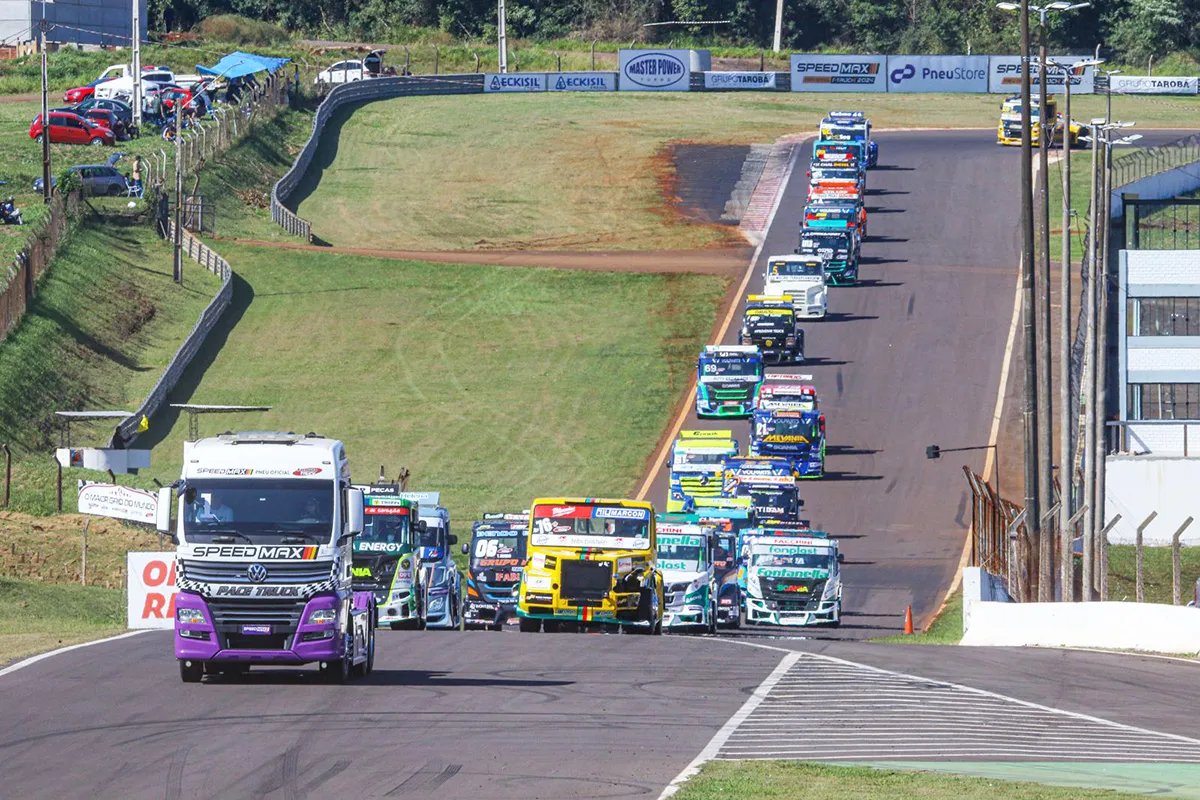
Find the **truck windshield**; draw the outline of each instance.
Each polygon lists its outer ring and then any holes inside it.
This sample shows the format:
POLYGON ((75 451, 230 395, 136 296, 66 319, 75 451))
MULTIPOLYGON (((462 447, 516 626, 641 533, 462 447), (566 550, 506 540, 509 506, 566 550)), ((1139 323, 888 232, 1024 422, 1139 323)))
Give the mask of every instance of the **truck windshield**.
POLYGON ((702 357, 701 362, 702 380, 737 378, 758 378, 761 374, 761 363, 757 358, 741 357, 722 357, 716 358, 702 357))
MULTIPOLYGON (((785 553, 777 552, 753 552, 751 556, 751 565, 760 567, 769 566, 784 566, 832 570, 833 556, 827 552, 812 553, 792 552, 785 553)), ((779 547, 773 547, 772 550, 779 550, 784 549, 779 547)), ((805 548, 811 550, 816 548, 805 548)))
POLYGON ((471 554, 471 569, 478 569, 505 566, 519 566, 525 562, 525 537, 516 532, 500 534, 476 534, 473 542, 471 554))
POLYGON ((845 258, 848 253, 848 245, 846 235, 838 232, 832 232, 825 234, 805 230, 800 241, 800 249, 804 252, 814 253, 830 258, 845 258))
POLYGON ((799 416, 777 416, 755 421, 755 436, 760 442, 773 443, 796 443, 803 444, 815 441, 820 437, 816 421, 799 416))
POLYGON ((234 536, 253 542, 278 542, 281 537, 300 536, 315 543, 329 542, 333 531, 333 514, 336 486, 332 481, 293 479, 250 479, 190 480, 184 493, 183 525, 185 538, 194 541, 212 542, 213 537, 234 536))
POLYGON ((784 276, 791 277, 795 276, 818 277, 822 274, 822 266, 820 262, 812 261, 772 261, 768 267, 768 275, 773 276, 784 276))
POLYGON ((579 504, 575 505, 539 505, 534 508, 531 545, 538 546, 579 548, 588 547, 645 550, 650 548, 650 511, 646 509, 600 505, 579 504))
POLYGON ((722 466, 728 454, 716 452, 696 452, 676 451, 673 460, 673 466, 678 467, 692 465, 707 465, 722 466))
MULTIPOLYGON (((379 510, 368 506, 365 511, 363 532, 356 537, 356 542, 361 543, 365 542, 412 545, 410 516, 405 515, 370 513, 379 510)), ((408 510, 408 509, 388 509, 388 511, 408 510)))
POLYGON ((658 566, 662 569, 696 572, 704 571, 706 567, 705 560, 705 548, 696 537, 688 536, 661 536, 657 548, 658 566))
POLYGON ((768 335, 775 333, 781 335, 793 333, 795 328, 794 314, 791 310, 777 309, 749 309, 744 320, 744 327, 747 332, 753 334, 768 335))
POLYGON ((444 529, 438 526, 429 525, 425 531, 419 533, 419 546, 425 548, 441 548, 445 546, 445 534, 444 529))
POLYGON ((743 483, 738 486, 737 492, 738 496, 747 496, 751 498, 756 512, 761 516, 775 518, 795 518, 799 511, 799 493, 797 488, 793 486, 765 485, 756 485, 743 483))
POLYGON ((813 168, 811 177, 813 182, 830 181, 850 181, 857 182, 859 175, 858 170, 851 168, 813 168))

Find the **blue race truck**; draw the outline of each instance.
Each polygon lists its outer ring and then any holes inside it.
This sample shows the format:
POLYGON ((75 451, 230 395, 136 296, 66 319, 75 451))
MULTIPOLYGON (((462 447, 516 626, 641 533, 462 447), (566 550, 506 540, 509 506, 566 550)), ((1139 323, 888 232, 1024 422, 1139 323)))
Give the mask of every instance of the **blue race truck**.
POLYGON ((756 403, 751 429, 750 455, 789 458, 799 478, 821 478, 824 473, 826 435, 824 414, 818 410, 815 388, 804 381, 811 380, 811 375, 773 375, 766 378, 756 403))

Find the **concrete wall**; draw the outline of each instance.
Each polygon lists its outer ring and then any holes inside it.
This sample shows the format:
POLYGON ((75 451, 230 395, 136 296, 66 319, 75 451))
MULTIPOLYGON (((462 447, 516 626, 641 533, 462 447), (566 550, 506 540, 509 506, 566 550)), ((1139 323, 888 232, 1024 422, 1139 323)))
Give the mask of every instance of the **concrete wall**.
POLYGON ((1111 544, 1132 544, 1135 540, 1137 526, 1154 510, 1159 515, 1144 531, 1144 543, 1155 546, 1170 545, 1172 535, 1189 515, 1197 520, 1185 532, 1181 540, 1186 545, 1200 545, 1200 463, 1200 459, 1192 458, 1125 455, 1108 457, 1106 464, 1105 505, 1106 521, 1119 512, 1123 517, 1108 535, 1111 544))
POLYGON ((963 572, 962 583, 964 600, 963 617, 964 634, 970 625, 972 613, 977 604, 983 602, 994 602, 1005 603, 1014 602, 1008 593, 1003 580, 979 567, 966 567, 963 572))
POLYGON ((969 627, 964 614, 964 636, 960 644, 974 646, 998 646, 1081 647, 1195 655, 1200 652, 1200 609, 1143 603, 1109 602, 1077 603, 1028 603, 975 602, 971 612, 969 627))
POLYGON ((1179 196, 1200 188, 1200 164, 1193 163, 1179 168, 1138 180, 1113 190, 1111 201, 1111 212, 1114 218, 1120 216, 1123 210, 1122 193, 1138 195, 1141 199, 1164 199, 1179 196))

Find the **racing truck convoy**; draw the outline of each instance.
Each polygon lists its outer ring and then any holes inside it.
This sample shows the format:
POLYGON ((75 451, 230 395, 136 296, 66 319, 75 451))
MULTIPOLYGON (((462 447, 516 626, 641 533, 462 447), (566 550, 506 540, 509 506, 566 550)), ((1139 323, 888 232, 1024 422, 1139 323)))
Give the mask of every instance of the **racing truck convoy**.
POLYGON ((763 359, 757 348, 751 345, 708 345, 700 354, 697 365, 696 411, 700 418, 747 418, 752 415, 753 403, 763 377, 763 359))
POLYGON ((745 538, 746 588, 746 624, 765 624, 801 626, 824 623, 840 626, 841 600, 840 563, 842 559, 836 540, 829 539, 825 533, 809 531, 802 535, 750 535, 745 538))
POLYGON ((750 498, 756 520, 763 524, 799 525, 800 509, 802 505, 794 467, 791 461, 784 458, 741 456, 727 459, 724 487, 727 496, 750 498))
POLYGON ((419 520, 419 511, 417 502, 399 497, 399 484, 375 484, 355 487, 364 493, 364 530, 353 542, 352 584, 355 591, 372 592, 377 607, 376 624, 394 629, 421 627, 423 621, 422 606, 423 594, 419 582, 420 574, 416 568, 415 538, 424 530, 424 523, 419 520))
POLYGON ((751 429, 750 455, 755 456, 783 457, 790 460, 797 475, 801 478, 819 478, 823 476, 825 455, 825 416, 817 407, 815 387, 803 382, 813 379, 811 375, 767 375, 756 402, 751 429))
POLYGON ((482 522, 473 523, 471 543, 463 545, 463 553, 469 555, 466 595, 463 615, 465 628, 485 628, 499 632, 507 622, 515 619, 520 577, 526 563, 526 545, 528 537, 529 513, 497 513, 484 513, 482 522))
POLYGON ((721 496, 725 457, 738 455, 739 447, 730 430, 683 430, 672 446, 669 465, 669 486, 667 504, 667 512, 680 512, 684 510, 689 500, 701 504, 705 499, 721 496))
POLYGON ((873 168, 878 164, 878 146, 870 137, 870 123, 863 112, 831 111, 820 124, 818 136, 820 140, 831 142, 839 142, 852 141, 862 143, 866 148, 866 167, 873 168))
POLYGON ((521 632, 555 631, 564 627, 579 628, 601 626, 630 633, 661 634, 664 608, 663 577, 657 565, 656 523, 652 504, 637 500, 581 498, 544 498, 535 500, 532 508, 527 563, 521 575, 517 610, 521 632))
POLYGON ((792 296, 773 297, 749 295, 740 332, 741 345, 756 346, 765 364, 792 365, 804 362, 804 332, 795 313, 792 296))
POLYGON ((769 256, 764 277, 763 295, 769 297, 791 296, 796 316, 804 318, 825 318, 827 310, 827 290, 824 260, 816 257, 789 255, 769 256))
POLYGON ((158 530, 171 533, 176 543, 175 653, 183 682, 199 682, 205 673, 242 673, 253 665, 298 665, 317 662, 324 678, 343 683, 352 673, 363 677, 373 669, 375 600, 371 591, 355 591, 352 585, 352 540, 364 530, 363 493, 350 485, 350 468, 342 442, 310 434, 255 432, 223 435, 185 443, 182 478, 159 492, 158 530), (178 516, 172 532, 171 507, 178 516))
POLYGON ((657 552, 658 564, 663 573, 665 607, 663 626, 668 629, 697 630, 715 634, 717 626, 717 587, 714 570, 713 555, 715 540, 715 530, 691 523, 667 523, 660 520, 657 525, 657 552))

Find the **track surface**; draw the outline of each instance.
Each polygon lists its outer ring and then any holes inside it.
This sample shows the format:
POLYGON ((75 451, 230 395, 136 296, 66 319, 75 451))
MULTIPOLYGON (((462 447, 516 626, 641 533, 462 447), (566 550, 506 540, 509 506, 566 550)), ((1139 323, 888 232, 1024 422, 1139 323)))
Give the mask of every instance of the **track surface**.
MULTIPOLYGON (((982 470, 982 454, 927 462, 925 445, 957 446, 986 444, 994 412, 1003 351, 1012 315, 1020 245, 1007 201, 1018 191, 1018 150, 998 147, 985 132, 880 133, 880 167, 868 174, 868 228, 858 286, 831 289, 828 319, 805 326, 808 365, 790 371, 813 374, 828 421, 827 477, 804 483, 805 516, 840 540, 846 559, 843 628, 805 631, 815 637, 864 638, 900 630, 906 605, 911 604, 918 623, 936 611, 961 559, 967 524, 967 487, 957 465, 966 462, 982 470)), ((767 256, 794 251, 806 193, 804 151, 763 246, 748 293, 757 293, 767 256)), ((699 421, 691 414, 683 428, 732 428, 744 447, 749 437, 748 422, 699 421)), ((647 495, 655 503, 666 503, 667 475, 662 471, 647 495)), ((735 342, 744 302, 739 305, 725 343, 735 342)))

